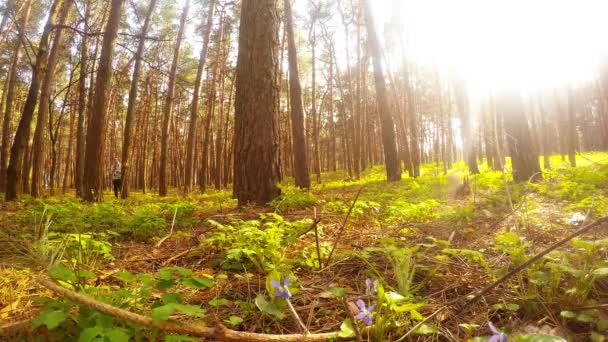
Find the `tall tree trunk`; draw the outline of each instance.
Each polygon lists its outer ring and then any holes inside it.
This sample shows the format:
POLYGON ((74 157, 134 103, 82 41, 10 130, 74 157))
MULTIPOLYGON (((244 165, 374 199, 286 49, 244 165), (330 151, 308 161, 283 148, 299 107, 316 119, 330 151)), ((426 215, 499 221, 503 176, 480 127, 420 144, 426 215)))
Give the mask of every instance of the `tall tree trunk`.
POLYGON ((150 0, 147 11, 141 31, 138 46, 135 57, 135 63, 130 87, 128 103, 124 129, 122 151, 121 155, 122 165, 121 174, 122 183, 121 198, 127 198, 129 194, 129 178, 132 132, 132 127, 136 115, 135 107, 137 102, 138 90, 141 67, 142 57, 145 46, 145 37, 147 34, 151 16, 156 5, 157 0, 150 0))
MULTIPOLYGON (((313 20, 311 24, 310 38, 309 40, 311 44, 312 83, 311 88, 311 111, 313 130, 313 156, 312 161, 317 183, 321 183, 321 174, 319 144, 319 121, 320 111, 317 111, 316 98, 316 39, 315 24, 316 18, 313 17, 313 20)), ((291 25, 290 30, 293 36, 293 17, 291 14, 289 20, 291 25)), ((297 58, 297 52, 294 48, 294 54, 297 58)), ((291 56, 291 49, 290 54, 291 56)), ((290 74, 291 76, 291 69, 290 74)))
MULTIPOLYGON (((87 113, 87 96, 86 81, 87 71, 88 49, 88 35, 84 34, 82 38, 80 49, 80 73, 78 89, 78 111, 76 135, 75 169, 74 172, 74 183, 76 190, 76 194, 79 198, 83 196, 83 180, 84 168, 85 146, 85 120, 87 113)), ((86 32, 88 27, 91 9, 91 0, 87 0, 85 5, 83 30, 86 32)))
POLYGON ((6 191, 7 170, 9 155, 10 139, 11 123, 13 118, 15 91, 18 78, 18 69, 21 58, 21 47, 25 39, 25 30, 29 17, 32 0, 27 0, 23 13, 20 19, 18 35, 14 52, 13 53, 13 60, 7 77, 8 81, 8 87, 4 107, 2 107, 4 115, 2 129, 2 138, 0 150, 0 192, 6 191))
MULTIPOLYGON (((45 163, 44 138, 44 132, 46 131, 47 119, 49 115, 49 106, 54 105, 49 102, 51 87, 54 80, 55 72, 58 60, 58 55, 62 46, 62 37, 63 29, 59 28, 55 31, 52 45, 48 59, 47 68, 40 90, 40 99, 38 107, 38 112, 32 146, 32 170, 31 193, 32 197, 38 197, 42 194, 43 168, 45 163)), ((59 16, 59 25, 65 25, 73 1, 69 0, 63 4, 61 12, 59 16)))
MULTIPOLYGON (((301 188, 310 188, 310 179, 307 158, 306 143, 304 133, 304 114, 302 100, 302 94, 297 61, 297 55, 294 30, 293 19, 290 0, 284 0, 285 14, 285 26, 288 40, 289 82, 289 91, 290 93, 292 130, 294 161, 295 170, 294 171, 295 185, 301 188)), ((313 108, 313 116, 315 115, 313 108)))
POLYGON ((263 205, 280 194, 280 189, 276 186, 280 176, 279 157, 278 153, 277 110, 276 66, 278 54, 278 17, 276 0, 243 0, 242 2, 236 75, 234 168, 234 195, 238 200, 238 204, 242 206, 252 202, 263 205))
POLYGON ((479 172, 474 145, 472 130, 471 113, 467 96, 465 85, 462 80, 459 79, 454 81, 454 90, 458 109, 460 114, 461 124, 461 134, 463 142, 463 150, 465 162, 469 168, 471 173, 476 174, 479 172))
POLYGON ((167 95, 164 107, 162 128, 159 173, 159 196, 167 196, 167 161, 169 130, 169 124, 172 116, 175 87, 176 77, 180 51, 181 44, 183 39, 185 24, 190 4, 190 0, 187 0, 180 20, 180 24, 176 43, 174 48, 173 59, 169 76, 169 82, 167 90, 167 95))
POLYGON ((195 82, 190 114, 189 128, 187 140, 185 174, 185 193, 189 192, 192 188, 194 168, 194 156, 196 132, 198 117, 198 107, 200 96, 200 88, 204 69, 206 62, 210 37, 213 21, 216 0, 210 0, 208 9, 207 20, 203 33, 203 44, 199 58, 199 62, 195 82))
POLYGON ((387 91, 382 68, 382 55, 380 46, 374 24, 373 16, 371 10, 370 0, 366 0, 365 14, 368 36, 373 61, 375 84, 378 110, 380 113, 382 141, 383 141, 384 153, 387 176, 387 181, 397 181, 401 179, 401 169, 396 146, 395 130, 392 115, 387 96, 387 91))
POLYGON ((121 20, 123 0, 112 0, 109 17, 105 29, 105 31, 95 86, 95 94, 91 108, 90 119, 87 130, 84 173, 83 188, 83 199, 89 202, 101 202, 103 199, 103 185, 101 176, 105 143, 105 133, 107 125, 108 99, 113 72, 112 61, 114 54, 114 46, 121 20))
POLYGON ((524 181, 541 179, 542 175, 539 162, 538 157, 530 147, 532 142, 527 120, 520 95, 516 93, 505 92, 499 96, 497 108, 504 120, 505 127, 509 152, 511 157, 513 178, 515 182, 519 183, 524 181))
POLYGON ((574 95, 574 91, 570 85, 568 88, 568 98, 567 121, 567 127, 566 140, 568 157, 569 163, 571 167, 576 167, 576 153, 578 142, 578 138, 576 118, 577 105, 576 100, 576 96, 574 95))
POLYGON ((32 73, 30 86, 22 114, 11 149, 10 156, 10 160, 7 171, 7 180, 5 198, 8 201, 17 199, 19 191, 22 172, 23 159, 24 153, 30 137, 31 124, 36 106, 38 101, 38 97, 42 79, 46 71, 50 35, 63 0, 55 0, 51 7, 46 24, 41 37, 34 67, 32 73))

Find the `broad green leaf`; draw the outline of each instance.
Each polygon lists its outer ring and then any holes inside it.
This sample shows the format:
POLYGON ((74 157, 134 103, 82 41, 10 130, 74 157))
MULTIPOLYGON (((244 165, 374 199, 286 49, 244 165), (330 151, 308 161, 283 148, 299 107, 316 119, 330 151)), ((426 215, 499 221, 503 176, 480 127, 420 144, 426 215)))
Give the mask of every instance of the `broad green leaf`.
POLYGON ((345 288, 337 287, 332 287, 328 289, 328 292, 339 298, 344 297, 346 294, 346 290, 345 288))
POLYGON ((340 328, 339 337, 344 338, 350 338, 356 336, 352 321, 350 319, 346 319, 341 325, 340 328))
POLYGON ((115 328, 104 331, 104 334, 107 340, 111 342, 129 342, 130 338, 129 334, 127 333, 125 329, 119 328, 115 328))
POLYGON ((77 278, 74 272, 74 271, 68 268, 63 265, 57 265, 52 267, 48 270, 49 274, 53 279, 62 281, 67 282, 74 282, 78 279, 77 278))
POLYGON ((44 325, 50 330, 57 328, 60 324, 64 322, 69 314, 63 311, 43 309, 40 313, 38 317, 33 321, 34 328, 44 325))
POLYGON ((207 303, 213 307, 226 306, 230 304, 230 301, 226 299, 222 298, 217 298, 212 300, 211 300, 207 303))
POLYGON ((193 289, 199 289, 208 288, 212 286, 214 282, 213 279, 212 279, 205 277, 198 278, 194 277, 186 279, 187 280, 183 281, 183 285, 193 289))
POLYGON ((80 334, 78 341, 81 342, 88 342, 96 340, 100 335, 103 336, 103 329, 99 327, 95 326, 93 327, 87 328, 83 330, 80 334))
POLYGON ((175 303, 170 303, 165 305, 157 307, 153 309, 152 308, 151 316, 155 324, 164 321, 166 321, 175 310, 175 303))
POLYGON ((260 294, 256 297, 255 302, 256 305, 262 312, 267 313, 280 319, 283 319, 285 316, 282 311, 278 309, 273 303, 269 303, 264 296, 265 295, 260 294))
POLYGON ((161 300, 163 304, 178 303, 182 303, 183 301, 181 295, 176 293, 165 293, 161 295, 161 300))
POLYGON ((239 324, 243 322, 243 320, 241 317, 232 315, 229 318, 224 320, 224 322, 233 327, 235 327, 239 325, 239 324))

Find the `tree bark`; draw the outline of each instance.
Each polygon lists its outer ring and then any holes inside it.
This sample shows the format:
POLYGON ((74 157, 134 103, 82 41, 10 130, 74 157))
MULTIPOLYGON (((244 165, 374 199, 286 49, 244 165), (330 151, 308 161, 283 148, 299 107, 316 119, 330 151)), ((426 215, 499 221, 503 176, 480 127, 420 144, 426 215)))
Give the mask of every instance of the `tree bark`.
MULTIPOLYGON (((87 71, 88 49, 88 35, 84 34, 82 38, 80 49, 80 73, 78 89, 78 111, 76 135, 75 169, 74 172, 74 185, 76 189, 76 194, 79 198, 83 196, 83 179, 84 169, 85 147, 85 121, 87 114, 87 96, 86 81, 87 71)), ((84 16, 84 21, 83 28, 85 33, 88 27, 91 9, 91 0, 87 0, 85 5, 84 16)))
POLYGON ((17 199, 19 194, 24 153, 30 137, 31 124, 36 107, 42 78, 44 77, 46 70, 50 35, 63 0, 55 0, 50 9, 48 18, 40 40, 34 68, 32 72, 31 81, 23 111, 15 136, 10 155, 10 161, 7 170, 7 180, 5 196, 5 200, 9 201, 17 199))
POLYGON ((394 124, 387 96, 387 91, 382 68, 382 55, 377 35, 371 10, 370 0, 366 0, 365 14, 368 36, 373 62, 377 104, 380 115, 385 162, 388 181, 397 181, 401 179, 401 168, 397 152, 394 124))
MULTIPOLYGON (((288 43, 289 79, 289 89, 291 106, 290 111, 292 123, 292 130, 294 161, 294 170, 295 186, 302 188, 310 188, 310 180, 308 164, 306 143, 304 133, 304 113, 302 101, 302 93, 297 62, 297 55, 294 30, 293 19, 290 0, 284 0, 285 16, 285 25, 288 43)), ((313 116, 315 115, 313 108, 313 116)))
POLYGON ((279 145, 277 127, 277 104, 278 91, 276 84, 276 66, 278 54, 278 17, 276 8, 277 0, 243 0, 239 33, 239 43, 236 72, 234 171, 234 193, 240 207, 249 203, 265 204, 280 194, 280 190, 277 186, 280 176, 280 170, 278 150, 279 145))
POLYGON ((107 125, 108 99, 113 72, 112 61, 114 54, 114 47, 122 14, 123 0, 112 0, 109 17, 106 26, 104 35, 95 88, 95 95, 93 100, 87 132, 86 143, 83 188, 83 199, 89 202, 101 202, 103 199, 103 184, 101 178, 105 141, 105 133, 107 125))
MULTIPOLYGON (((55 72, 58 60, 58 55, 62 46, 62 37, 63 29, 59 28, 55 30, 52 45, 48 59, 46 72, 40 90, 40 99, 38 107, 38 112, 32 146, 32 170, 31 195, 36 198, 40 196, 42 192, 43 173, 43 169, 45 161, 44 140, 44 132, 45 132, 49 114, 49 106, 54 105, 49 102, 50 98, 51 85, 54 81, 55 72)), ((69 0, 63 4, 59 18, 59 25, 65 25, 73 1, 69 0)))
POLYGON ((23 13, 20 19, 18 35, 14 52, 13 53, 13 61, 10 67, 9 73, 7 76, 8 82, 8 87, 3 109, 4 109, 4 115, 2 129, 2 138, 0 150, 0 192, 4 192, 6 190, 7 170, 9 155, 11 123, 13 118, 15 91, 16 87, 18 74, 17 70, 19 66, 21 58, 21 50, 22 44, 25 40, 25 30, 29 17, 32 0, 27 0, 23 13))
POLYGON ((157 0, 150 0, 140 35, 138 46, 135 57, 135 63, 130 87, 128 103, 124 129, 122 151, 121 156, 122 163, 121 176, 122 181, 121 198, 128 198, 129 192, 129 176, 132 134, 132 127, 136 115, 135 106, 137 102, 139 81, 141 68, 142 56, 144 51, 146 39, 144 38, 147 34, 151 16, 156 5, 157 0))
POLYGON ((186 155, 185 178, 185 192, 187 193, 191 191, 193 183, 195 140, 198 117, 198 107, 200 96, 200 88, 204 69, 206 62, 208 52, 208 48, 213 21, 216 0, 210 0, 209 5, 206 24, 203 33, 203 44, 200 55, 195 84, 194 85, 194 93, 191 106, 189 128, 187 140, 186 155))
POLYGON ((461 134, 463 142, 463 150, 465 162, 469 168, 470 172, 477 175, 479 172, 474 145, 471 124, 471 114, 465 86, 462 80, 459 79, 454 81, 454 90, 458 109, 460 114, 461 122, 461 134))
POLYGON ((525 181, 542 179, 542 174, 538 157, 530 147, 532 143, 531 137, 521 98, 519 94, 510 92, 505 92, 498 97, 497 102, 497 110, 500 111, 504 121, 507 138, 507 143, 512 164, 513 181, 520 183, 525 181))
POLYGON ((169 125, 172 114, 177 70, 181 44, 183 39, 185 24, 191 1, 187 0, 180 20, 180 24, 176 43, 174 48, 173 59, 169 76, 169 82, 164 107, 161 140, 160 162, 159 169, 159 196, 163 197, 167 195, 167 161, 169 130, 169 125))

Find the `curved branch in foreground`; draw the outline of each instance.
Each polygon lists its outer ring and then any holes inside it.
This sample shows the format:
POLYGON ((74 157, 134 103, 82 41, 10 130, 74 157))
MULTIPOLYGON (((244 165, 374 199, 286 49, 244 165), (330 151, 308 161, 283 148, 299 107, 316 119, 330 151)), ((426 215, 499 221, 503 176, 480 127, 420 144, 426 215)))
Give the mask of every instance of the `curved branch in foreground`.
POLYGON ((134 322, 143 326, 155 328, 169 333, 182 334, 210 339, 215 341, 232 342, 242 341, 247 342, 280 341, 284 342, 297 341, 311 342, 316 341, 326 341, 331 339, 336 340, 341 339, 338 332, 311 334, 304 335, 300 334, 276 335, 254 333, 237 331, 229 329, 218 323, 214 328, 191 325, 173 321, 167 321, 158 323, 154 323, 152 318, 145 316, 101 302, 63 287, 51 281, 39 278, 37 282, 46 288, 59 295, 70 299, 103 313, 134 322))

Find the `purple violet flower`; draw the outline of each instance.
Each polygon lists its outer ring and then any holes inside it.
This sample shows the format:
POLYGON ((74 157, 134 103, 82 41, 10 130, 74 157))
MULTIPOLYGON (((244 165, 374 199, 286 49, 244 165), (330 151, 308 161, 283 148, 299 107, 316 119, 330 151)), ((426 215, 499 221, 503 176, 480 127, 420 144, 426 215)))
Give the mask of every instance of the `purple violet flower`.
POLYGON ((379 280, 375 280, 372 282, 370 278, 367 278, 365 281, 366 287, 365 294, 369 296, 373 296, 377 293, 378 281, 379 280))
POLYGON ((489 342, 508 342, 508 340, 507 335, 503 333, 494 326, 492 322, 488 322, 488 325, 493 335, 489 338, 489 342))
POLYGON ((275 297, 281 297, 287 299, 291 297, 292 295, 289 290, 290 279, 287 276, 283 281, 283 282, 282 286, 278 281, 274 280, 271 280, 271 285, 276 289, 275 293, 275 297))
POLYGON ((369 326, 372 325, 373 321, 372 312, 375 308, 375 304, 371 305, 367 307, 364 301, 360 299, 356 301, 356 304, 360 310, 355 317, 357 319, 362 320, 365 324, 369 326))

